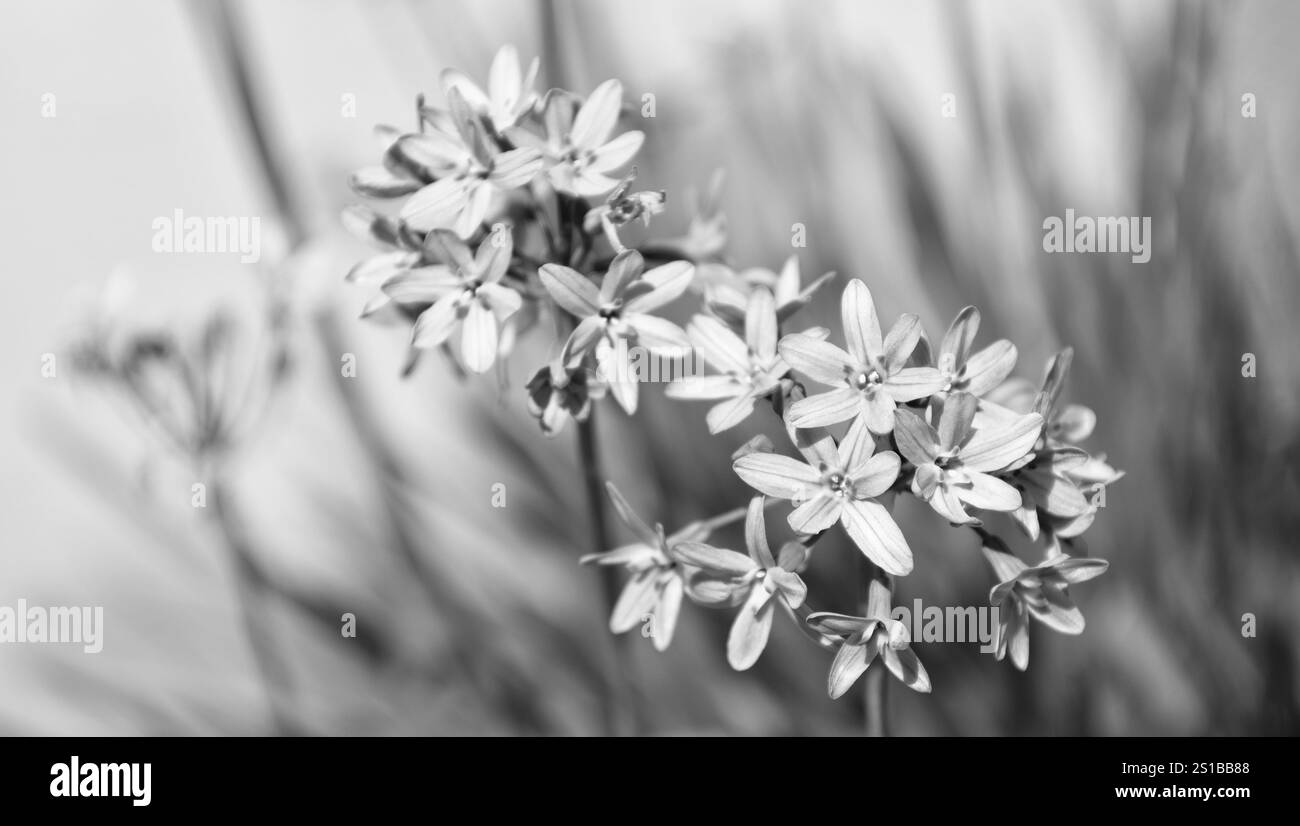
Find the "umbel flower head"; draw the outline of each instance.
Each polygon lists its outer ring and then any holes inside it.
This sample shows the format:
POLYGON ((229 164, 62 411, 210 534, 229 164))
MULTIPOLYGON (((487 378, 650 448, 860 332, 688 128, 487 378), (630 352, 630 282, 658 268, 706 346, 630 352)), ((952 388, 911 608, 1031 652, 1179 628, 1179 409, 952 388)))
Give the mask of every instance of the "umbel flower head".
POLYGON ((731 627, 727 645, 727 661, 736 670, 746 670, 758 660, 768 641, 777 600, 781 601, 791 610, 799 608, 806 597, 807 587, 798 574, 807 560, 806 548, 797 542, 785 543, 779 557, 774 557, 767 540, 763 496, 755 496, 748 505, 745 528, 747 555, 699 542, 682 542, 674 546, 674 555, 683 562, 699 569, 691 580, 691 591, 702 601, 721 603, 739 602, 741 606, 731 627))
POLYGON ((772 497, 789 500, 796 506, 788 518, 790 527, 801 534, 818 534, 838 522, 866 557, 890 574, 907 575, 913 568, 912 552, 905 538, 885 506, 876 499, 888 491, 899 475, 900 457, 890 450, 874 454, 875 445, 863 419, 858 419, 835 450, 825 449, 816 464, 772 453, 753 452, 736 459, 732 466, 742 479, 757 490, 772 497))
POLYGON ((643 273, 644 261, 640 253, 630 250, 615 256, 598 289, 590 279, 570 267, 548 263, 540 269, 541 282, 557 304, 580 321, 565 344, 562 359, 567 363, 594 351, 598 373, 620 405, 630 414, 635 412, 637 404, 637 378, 630 348, 637 345, 652 353, 662 352, 668 355, 683 355, 690 349, 690 341, 678 325, 650 313, 678 298, 689 286, 695 268, 687 261, 677 261, 662 265, 643 273))
POLYGON ((1033 617, 1048 627, 1062 633, 1074 635, 1082 633, 1085 626, 1084 617, 1069 595, 1068 586, 1094 578, 1107 571, 1108 564, 1105 560, 1073 557, 1062 554, 1053 555, 1037 566, 1030 567, 1012 554, 985 545, 982 549, 999 582, 990 590, 989 603, 999 608, 1000 625, 996 654, 996 659, 1001 660, 1009 654, 1014 665, 1022 671, 1027 668, 1029 655, 1028 617, 1033 617))
POLYGON ((848 352, 828 342, 797 334, 781 339, 778 351, 790 366, 817 382, 837 389, 800 400, 791 405, 787 415, 792 425, 803 428, 828 426, 862 416, 873 433, 884 434, 893 430, 895 404, 927 397, 941 389, 943 381, 939 371, 931 367, 905 367, 921 335, 918 317, 909 314, 902 316, 883 340, 871 293, 862 281, 854 278, 843 292, 841 308, 848 352))
POLYGON ((822 634, 839 639, 840 644, 828 676, 828 693, 832 699, 840 698, 859 678, 878 656, 892 674, 906 686, 920 693, 930 693, 931 683, 927 672, 910 647, 910 634, 905 624, 890 617, 890 593, 888 588, 878 580, 873 579, 869 587, 867 608, 863 618, 827 612, 814 612, 807 617, 808 624, 822 634))

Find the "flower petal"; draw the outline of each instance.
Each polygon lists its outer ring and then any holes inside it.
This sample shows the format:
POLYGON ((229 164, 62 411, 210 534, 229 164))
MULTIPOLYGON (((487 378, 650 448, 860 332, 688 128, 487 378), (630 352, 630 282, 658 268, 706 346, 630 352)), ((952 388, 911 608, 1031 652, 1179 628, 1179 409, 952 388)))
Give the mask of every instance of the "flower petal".
POLYGON ((820 486, 820 473, 808 464, 783 455, 768 453, 751 453, 734 460, 733 469, 750 486, 767 495, 782 499, 801 501, 820 486))
POLYGON ((749 367, 748 357, 745 343, 723 323, 709 316, 696 315, 687 326, 687 333, 694 346, 708 363, 716 369, 730 373, 747 374, 749 367))
POLYGON ((787 519, 789 525, 796 533, 811 535, 829 529, 840 517, 845 500, 829 495, 816 495, 801 504, 790 513, 787 519))
POLYGON ((494 315, 482 302, 476 300, 469 303, 462 330, 462 357, 467 368, 474 373, 481 374, 491 367, 496 358, 498 341, 498 323, 494 315))
POLYGON ((694 542, 679 542, 670 549, 671 555, 679 562, 702 569, 707 573, 717 576, 741 577, 758 569, 758 564, 748 556, 732 550, 715 547, 706 543, 694 542))
POLYGON ((596 287, 590 280, 571 268, 556 264, 545 264, 539 270, 540 280, 551 296, 558 304, 571 314, 579 318, 585 318, 598 314, 600 307, 599 293, 596 287))
POLYGON ((830 612, 813 612, 805 619, 808 625, 822 634, 847 637, 860 633, 868 636, 877 623, 873 620, 830 612))
POLYGON ((665 394, 671 398, 683 400, 707 400, 730 399, 745 392, 746 388, 729 375, 712 375, 708 376, 687 376, 670 382, 665 389, 665 394))
POLYGON ((856 416, 862 411, 863 397, 861 393, 848 387, 844 387, 795 401, 786 412, 787 419, 794 427, 805 428, 820 427, 840 423, 856 416))
POLYGON ((645 134, 640 131, 628 131, 609 141, 593 151, 588 163, 587 168, 596 173, 610 173, 627 164, 640 149, 644 142, 645 134))
POLYGON ((494 156, 488 178, 491 182, 503 190, 509 190, 521 187, 528 183, 543 170, 545 163, 543 156, 536 148, 524 147, 503 152, 494 156))
POLYGON ((843 386, 849 371, 853 368, 853 359, 848 353, 836 346, 809 336, 800 334, 792 334, 781 338, 778 344, 778 350, 783 360, 795 370, 804 374, 816 381, 831 386, 843 386))
POLYGON ((428 232, 436 228, 446 228, 452 225, 467 202, 468 194, 465 182, 457 178, 443 178, 423 188, 410 197, 402 206, 399 213, 401 219, 415 232, 428 232))
POLYGON ((902 369, 915 349, 922 333, 919 318, 913 314, 903 314, 898 320, 884 339, 883 346, 882 365, 887 373, 892 374, 902 369))
POLYGON ((732 668, 739 671, 747 670, 757 661, 765 647, 770 636, 774 608, 768 597, 766 589, 760 586, 751 588, 747 601, 740 607, 729 632, 727 647, 727 659, 732 668))
POLYGON ((895 649, 886 645, 881 650, 881 659, 890 672, 906 686, 920 693, 929 693, 931 689, 931 683, 928 674, 916 655, 910 648, 895 649))
POLYGON ((711 434, 717 434, 725 431, 735 426, 747 418, 753 411, 755 400, 752 395, 745 393, 733 399, 719 403, 711 408, 706 415, 706 423, 711 434))
POLYGON ((865 283, 858 279, 852 279, 842 294, 841 305, 842 322, 849 352, 860 366, 871 365, 881 357, 883 349, 882 335, 872 296, 865 283))
POLYGON ((986 559, 989 563, 999 584, 1013 581, 1029 567, 1015 555, 990 548, 986 545, 981 549, 986 559))
POLYGON ((617 254, 611 262, 605 275, 602 279, 599 291, 599 304, 609 305, 622 296, 627 287, 639 277, 644 267, 644 259, 638 251, 629 249, 617 254))
POLYGON ((884 451, 870 457, 858 465, 849 467, 849 475, 854 480, 853 493, 855 499, 876 498, 888 490, 897 479, 901 465, 900 457, 892 451, 884 451))
POLYGON ((846 531, 858 547, 870 560, 888 573, 898 576, 906 575, 911 572, 913 565, 913 556, 904 536, 884 506, 872 500, 851 500, 846 502, 841 513, 841 521, 846 531))
POLYGON ((617 121, 622 102, 622 85, 617 79, 610 79, 599 85, 582 105, 574 119, 569 135, 570 141, 576 148, 593 150, 604 144, 617 121))
POLYGON ((1017 348, 1009 340, 1001 339, 970 356, 965 366, 964 378, 967 383, 965 389, 976 396, 980 396, 998 387, 1013 372, 1018 356, 1017 348))
POLYGON ((901 403, 911 401, 932 395, 940 391, 944 384, 942 375, 939 370, 931 367, 906 367, 888 375, 884 382, 884 388, 895 401, 901 403))
POLYGON ((504 321, 514 315, 521 308, 523 299, 520 294, 509 288, 498 284, 483 284, 478 287, 477 295, 493 312, 498 321, 504 321))
POLYGON ((1032 448, 1042 430, 1043 420, 1039 414, 1032 413, 1021 417, 1011 424, 1003 427, 986 428, 975 432, 960 450, 961 462, 969 469, 988 472, 998 470, 1025 456, 1032 448))
POLYGON ((828 676, 828 694, 833 699, 837 699, 847 692, 850 688, 867 669, 875 655, 875 651, 870 651, 865 644, 851 644, 847 642, 841 645, 832 663, 828 676))
POLYGON ((443 297, 419 315, 413 327, 412 346, 421 349, 426 349, 438 346, 449 338, 459 320, 457 314, 459 295, 453 293, 443 297))
POLYGON ((597 340, 595 351, 598 375, 605 383, 618 404, 630 415, 635 413, 638 402, 638 385, 635 367, 630 360, 630 352, 625 340, 620 339, 618 346, 612 345, 607 337, 597 340))
POLYGON ((750 294, 745 315, 745 328, 746 342, 750 351, 765 364, 776 358, 778 327, 773 294, 765 288, 759 287, 750 294))
POLYGON ((1081 405, 1073 404, 1066 406, 1056 417, 1051 426, 1052 434, 1061 440, 1074 444, 1086 440, 1094 430, 1097 418, 1095 413, 1089 408, 1081 405))
POLYGON ((624 313, 646 313, 664 306, 677 298, 687 290, 694 276, 694 265, 687 261, 675 261, 660 266, 646 272, 642 277, 642 282, 652 285, 652 289, 628 300, 624 307, 624 313))
POLYGON ((860 466, 870 458, 876 447, 875 442, 867 426, 866 418, 859 415, 852 423, 838 446, 839 468, 847 472, 852 469, 860 466))
POLYGON ((1009 512, 1016 510, 1021 506, 1021 493, 1003 480, 981 472, 973 471, 969 473, 971 488, 960 487, 955 489, 959 498, 972 507, 990 511, 1009 512))
POLYGON ((610 622, 610 631, 616 634, 623 633, 645 622, 652 617, 658 595, 656 589, 658 574, 658 569, 650 568, 633 575, 626 584, 620 594, 611 613, 610 622))
POLYGON ((1030 614, 1050 628, 1061 633, 1072 635, 1080 634, 1084 631, 1086 623, 1080 610, 1061 588, 1044 587, 1040 592, 1044 599, 1040 604, 1028 604, 1030 614))
POLYGON ((900 409, 895 411, 894 437, 903 455, 915 465, 920 466, 933 463, 938 454, 939 436, 932 426, 911 410, 900 409))
POLYGON ((661 583, 657 603, 655 604, 651 620, 651 641, 656 650, 662 652, 668 648, 672 640, 679 615, 684 591, 684 583, 680 575, 674 572, 661 576, 661 583))
POLYGON ((639 516, 612 482, 606 482, 606 491, 619 517, 633 532, 639 540, 649 546, 655 548, 659 546, 660 538, 657 532, 653 530, 639 516))
POLYGON ((975 306, 967 306, 960 311, 946 332, 939 349, 940 358, 945 355, 952 355, 951 369, 957 371, 965 364, 968 357, 980 324, 980 313, 975 306))

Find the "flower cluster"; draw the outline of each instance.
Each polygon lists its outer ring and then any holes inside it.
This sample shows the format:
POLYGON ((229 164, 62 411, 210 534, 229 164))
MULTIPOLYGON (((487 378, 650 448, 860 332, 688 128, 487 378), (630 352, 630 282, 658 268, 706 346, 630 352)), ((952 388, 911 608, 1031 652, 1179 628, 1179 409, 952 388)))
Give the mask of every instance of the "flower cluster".
POLYGON ((609 621, 616 634, 648 622, 656 649, 670 645, 684 601, 736 611, 725 652, 732 667, 745 670, 759 660, 779 612, 825 647, 837 650, 828 677, 829 694, 840 697, 876 659, 906 686, 928 692, 931 680, 911 647, 907 628, 890 616, 892 582, 914 569, 914 553, 892 513, 898 495, 914 495, 945 522, 977 533, 996 580, 990 599, 1002 616, 997 656, 1027 667, 1029 616, 1060 632, 1078 633, 1084 621, 1068 596, 1068 585, 1101 574, 1107 563, 1086 557, 1080 540, 1120 473, 1078 445, 1090 435, 1096 417, 1084 407, 1059 403, 1071 351, 1055 356, 1040 389, 1012 376, 1019 353, 1006 339, 975 347, 981 316, 972 306, 960 311, 935 349, 916 315, 904 314, 885 329, 868 285, 850 279, 840 295, 840 331, 792 328, 792 318, 835 278, 832 272, 805 283, 793 256, 777 271, 731 267, 717 176, 696 203, 686 233, 676 238, 627 242, 666 207, 664 192, 633 190, 636 170, 625 171, 645 140, 642 131, 620 128, 623 89, 617 80, 606 80, 585 97, 558 88, 538 95, 536 60, 526 70, 508 46, 492 62, 486 91, 459 71, 443 73, 441 107, 418 100, 415 131, 381 128, 382 163, 353 175, 353 188, 372 199, 395 202, 389 211, 354 206, 345 215, 348 225, 384 250, 354 267, 348 279, 379 287, 362 313, 408 323, 414 355, 437 347, 471 373, 501 365, 523 335, 537 327, 551 349, 526 386, 528 408, 549 436, 588 416, 595 400, 609 394, 629 415, 637 410, 639 388, 631 353, 698 354, 713 372, 682 377, 666 388, 672 399, 709 401, 707 430, 720 435, 768 407, 798 456, 777 452, 769 440, 752 441, 734 457, 734 472, 757 493, 744 508, 669 533, 642 520, 611 484, 607 493, 636 542, 582 558, 586 562, 626 569, 629 578, 609 621), (804 576, 822 539, 838 528, 869 564, 858 616, 811 610, 804 576), (985 523, 999 513, 1047 552, 1036 566, 1022 562, 985 523), (717 528, 744 519, 744 551, 708 542, 717 528), (700 302, 684 328, 664 313, 686 295, 700 302), (773 507, 784 513, 785 539, 774 545, 767 525, 773 507))

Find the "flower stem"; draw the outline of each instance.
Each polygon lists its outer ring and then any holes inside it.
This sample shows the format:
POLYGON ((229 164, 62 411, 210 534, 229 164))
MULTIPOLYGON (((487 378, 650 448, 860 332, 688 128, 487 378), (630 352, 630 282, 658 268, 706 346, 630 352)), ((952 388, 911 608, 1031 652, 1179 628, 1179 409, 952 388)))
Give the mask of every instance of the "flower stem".
MULTIPOLYGON (((596 433, 595 405, 593 405, 585 419, 577 422, 579 458, 587 501, 593 551, 599 552, 612 548, 605 513, 605 498, 596 433)), ((624 638, 612 639, 613 651, 604 708, 607 733, 614 736, 634 734, 637 728, 637 706, 634 693, 635 687, 631 680, 630 658, 624 638)), ((611 614, 619 596, 620 588, 617 570, 599 565, 604 608, 607 616, 611 614)))
MULTIPOLYGON (((864 723, 864 735, 868 737, 889 737, 887 721, 887 674, 883 662, 875 662, 866 672, 863 677, 864 723)), ((867 609, 869 589, 873 580, 880 581, 889 590, 892 603, 893 585, 893 578, 874 564, 860 556, 859 596, 861 612, 865 617, 867 609)))

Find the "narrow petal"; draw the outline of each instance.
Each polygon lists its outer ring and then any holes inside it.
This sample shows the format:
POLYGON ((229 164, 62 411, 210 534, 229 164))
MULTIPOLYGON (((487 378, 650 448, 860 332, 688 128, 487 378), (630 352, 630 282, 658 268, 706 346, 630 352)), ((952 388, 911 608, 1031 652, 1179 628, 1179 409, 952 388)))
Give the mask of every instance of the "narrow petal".
POLYGON ((1108 562, 1100 559, 1069 557, 1052 563, 1053 569, 1067 582, 1073 584, 1089 580, 1098 576, 1105 572, 1108 567, 1108 562))
POLYGON ((1050 413, 1055 407, 1071 367, 1073 356, 1073 349, 1067 347, 1055 355, 1050 361, 1043 387, 1035 400, 1033 411, 1039 414, 1045 419, 1050 418, 1050 413))
POLYGON ((901 531, 884 506, 872 500, 853 500, 845 503, 841 513, 841 520, 846 531, 858 547, 870 560, 890 574, 902 576, 911 572, 913 565, 912 553, 901 531))
POLYGON ((867 669, 874 656, 874 652, 869 653, 866 645, 843 643, 832 662, 828 678, 828 693, 832 699, 837 699, 846 693, 849 689, 867 669))
POLYGON ((839 467, 855 477, 851 470, 862 466, 872 455, 875 449, 875 442, 867 426, 866 417, 859 416, 852 423, 838 447, 839 467))
POLYGON ((977 408, 978 400, 973 394, 963 392, 950 394, 943 401, 937 430, 941 449, 950 450, 960 447, 971 434, 971 428, 977 408))
POLYGON ((872 578, 868 587, 867 603, 865 611, 865 618, 881 621, 891 622, 891 595, 888 587, 880 579, 872 578))
POLYGON ((419 232, 428 232, 436 228, 450 227, 466 203, 468 195, 465 183, 458 178, 443 178, 423 188, 410 197, 403 205, 399 213, 402 220, 413 230, 419 232))
POLYGON ((828 529, 840 519, 845 500, 831 495, 816 495, 801 504, 792 511, 787 520, 791 528, 798 533, 812 535, 828 529))
POLYGON ((679 575, 673 573, 662 578, 657 602, 654 607, 651 623, 651 637, 654 648, 661 652, 668 648, 672 640, 679 615, 684 591, 684 582, 679 575))
POLYGON ((458 294, 464 291, 460 281, 446 266, 430 266, 406 270, 384 282, 380 289, 393 300, 403 303, 433 302, 453 291, 458 294))
POLYGON ((728 375, 713 375, 709 376, 688 376, 672 381, 665 389, 665 393, 668 397, 683 400, 707 400, 730 399, 744 393, 747 388, 728 375))
POLYGON ((1069 518, 1077 517, 1088 511, 1090 506, 1085 496, 1074 483, 1062 477, 1036 471, 1023 473, 1017 476, 1020 483, 1042 509, 1054 516, 1069 518))
MULTIPOLYGON (((942 478, 942 471, 934 464, 928 463, 917 466, 911 487, 913 492, 921 499, 927 501, 931 499, 942 478)), ((896 427, 895 434, 899 432, 896 427)))
POLYGON ((890 433, 894 426, 896 405, 894 399, 887 393, 878 389, 866 397, 865 416, 868 428, 871 432, 882 435, 890 433))
POLYGON ((770 291, 761 287, 756 289, 750 294, 745 315, 745 327, 746 343, 750 351, 764 363, 770 362, 776 355, 778 328, 774 299, 770 291))
POLYGON ((448 339, 453 331, 458 320, 457 309, 459 295, 451 294, 440 299, 418 316, 413 328, 412 346, 421 349, 436 347, 448 339))
POLYGON ((883 349, 882 335, 872 296, 865 283, 858 279, 853 279, 847 286, 842 296, 841 305, 842 323, 848 346, 848 351, 860 365, 870 365, 881 357, 883 349))
POLYGON ((624 587, 611 613, 610 622, 610 631, 617 634, 625 632, 644 623, 652 617, 658 595, 656 587, 658 571, 653 568, 634 574, 624 587))
POLYGON ((746 512, 745 532, 746 546, 751 556, 758 565, 764 568, 774 567, 776 563, 769 546, 766 532, 765 519, 764 497, 760 495, 752 497, 746 512))
POLYGON ((888 375, 884 383, 884 387, 892 398, 899 403, 911 401, 932 395, 942 390, 944 382, 940 371, 931 367, 906 367, 888 375))
POLYGON ((593 314, 585 318, 579 323, 565 343, 560 359, 562 363, 568 365, 575 360, 597 345, 606 329, 605 319, 593 314))
POLYGON ((599 292, 593 283, 575 270, 558 264, 546 264, 539 269, 540 279, 550 295, 558 304, 571 314, 579 318, 584 318, 595 315, 599 312, 599 292))
POLYGON ((498 284, 483 284, 477 289, 477 297, 484 302, 493 313, 500 323, 514 315, 521 308, 523 299, 519 294, 512 289, 498 284))
POLYGON ((1010 425, 998 428, 989 428, 975 432, 960 450, 961 462, 969 469, 988 472, 998 470, 1023 457, 1032 449, 1042 429, 1043 419, 1039 414, 1033 413, 1020 418, 1010 425))
POLYGON ((922 333, 919 318, 913 314, 903 314, 898 320, 884 339, 883 346, 882 365, 887 373, 892 374, 902 369, 915 349, 922 333))
POLYGON ((915 465, 920 466, 933 463, 938 454, 939 437, 936 430, 913 411, 900 409, 895 411, 894 437, 903 455, 915 465))
POLYGON ((596 349, 597 373, 604 381, 618 404, 630 415, 635 413, 638 402, 638 384, 636 378, 635 367, 630 360, 630 352, 625 340, 620 340, 617 346, 612 345, 607 338, 597 340, 596 349))
POLYGON ((634 335, 634 344, 666 357, 685 358, 690 354, 692 349, 690 340, 685 331, 667 319, 647 314, 633 314, 625 313, 622 318, 634 335))
MULTIPOLYGON (((659 555, 658 547, 642 543, 628 544, 605 552, 583 555, 579 560, 579 564, 594 564, 608 566, 620 566, 632 564, 644 565, 657 559, 659 555)), ((654 541, 657 543, 657 536, 654 541)))
POLYGON ((511 190, 526 185, 543 170, 545 163, 543 156, 536 148, 525 147, 506 151, 494 157, 488 179, 499 188, 505 190, 511 190))
POLYGON ((496 358, 498 339, 498 323, 494 315, 485 305, 478 301, 470 301, 464 321, 462 331, 462 357, 467 368, 472 372, 481 374, 491 367, 496 358))
POLYGON ((802 501, 809 493, 820 486, 820 475, 817 470, 806 463, 789 457, 770 453, 750 453, 734 461, 733 468, 740 477, 753 488, 767 495, 782 499, 802 501))
POLYGON ((505 44, 499 49, 494 57, 489 71, 488 94, 493 104, 499 107, 508 108, 518 96, 521 88, 522 78, 517 51, 513 45, 505 44))
POLYGON ((853 359, 848 353, 836 346, 809 336, 798 334, 784 336, 778 343, 778 350, 784 361, 797 371, 820 383, 832 386, 843 386, 849 371, 853 368, 853 359))
POLYGON ((819 632, 827 635, 848 637, 861 633, 868 636, 876 623, 865 618, 851 616, 829 612, 813 612, 805 619, 808 625, 819 632))
POLYGON ((513 236, 511 232, 507 231, 501 233, 491 232, 480 244, 474 259, 474 270, 479 281, 490 285, 500 281, 508 269, 513 251, 513 236))
POLYGON ((972 355, 966 363, 964 377, 967 391, 977 396, 987 393, 1001 385, 1015 368, 1018 356, 1018 352, 1014 344, 1004 338, 993 343, 972 355))
POLYGON ((970 472, 971 488, 960 487, 956 489, 958 497, 972 507, 991 511, 1012 512, 1021 506, 1021 493, 1007 483, 990 475, 979 472, 970 472))
POLYGON ((364 196, 384 199, 395 198, 410 194, 422 188, 423 183, 415 178, 395 174, 383 166, 371 166, 356 171, 349 177, 349 185, 357 193, 364 196))
POLYGON ((965 511, 955 490, 951 486, 940 485, 929 500, 930 507, 951 524, 956 525, 962 525, 979 524, 979 520, 973 518, 965 511))
POLYGON ((767 586, 775 589, 774 593, 779 593, 789 606, 796 609, 803 605, 807 595, 807 586, 800 577, 796 574, 778 567, 773 567, 768 570, 766 581, 767 586))
POLYGON ((651 285, 653 289, 629 299, 624 306, 624 311, 630 313, 648 313, 673 301, 686 291, 694 277, 694 265, 686 261, 675 261, 660 266, 646 272, 642 277, 642 281, 651 285))
POLYGON ((696 567, 716 576, 740 577, 757 570, 757 563, 748 556, 735 551, 716 547, 705 543, 693 542, 680 542, 671 548, 671 555, 680 562, 696 567))
POLYGON ((644 142, 645 134, 640 131, 630 131, 622 134, 604 144, 594 151, 588 162, 588 167, 591 171, 599 173, 611 173, 627 164, 640 149, 644 142))
POLYGON ((1029 610, 1031 615, 1050 628, 1061 633, 1072 635, 1081 634, 1085 628, 1085 621, 1081 611, 1062 590, 1048 587, 1040 591, 1045 600, 1041 605, 1029 604, 1029 610))
POLYGON ((651 547, 658 547, 660 536, 643 521, 612 482, 606 482, 606 491, 619 517, 633 532, 640 541, 651 547))
POLYGON ((980 313, 975 306, 967 306, 961 310, 948 329, 940 345, 939 356, 948 355, 952 357, 951 369, 958 370, 967 360, 980 324, 980 313))
POLYGON ((727 647, 728 662, 733 669, 740 671, 748 669, 757 661, 765 647, 769 638, 774 610, 772 604, 768 601, 766 589, 760 586, 752 588, 746 601, 740 608, 734 620, 729 633, 727 647))
POLYGON ((687 333, 694 346, 709 364, 719 370, 743 375, 748 372, 749 365, 745 343, 721 322, 709 316, 696 315, 687 326, 687 333))
POLYGON ((710 409, 706 415, 706 423, 711 434, 717 434, 725 431, 737 425, 751 415, 753 411, 755 400, 751 394, 744 393, 735 398, 716 405, 710 409))
POLYGON ((622 101, 622 87, 620 82, 614 79, 610 79, 599 85, 582 105, 574 119, 569 135, 571 143, 578 148, 592 150, 604 144, 617 121, 622 101))
POLYGON ((897 479, 901 466, 901 458, 892 451, 884 451, 870 457, 858 465, 850 467, 849 474, 854 482, 853 493, 855 499, 865 499, 878 497, 890 488, 897 479))
POLYGON ((1069 443, 1074 444, 1084 441, 1090 436, 1095 427, 1097 416, 1091 409, 1081 405, 1073 404, 1064 407, 1052 423, 1052 433, 1058 438, 1069 443))
POLYGON ((993 570, 994 575, 1000 584, 1014 581, 1027 567, 1024 562, 1014 555, 984 546, 982 552, 993 570))
POLYGON ((599 293, 599 305, 609 305, 622 296, 627 287, 640 276, 644 267, 644 259, 638 251, 629 249, 616 255, 601 282, 599 293))
POLYGON ((848 387, 844 387, 799 400, 790 406, 787 412, 787 419, 793 426, 803 428, 822 427, 846 421, 858 415, 862 411, 863 398, 861 393, 848 387))
POLYGON ((887 646, 881 649, 881 657, 884 664, 895 677, 908 687, 920 693, 929 693, 931 689, 931 683, 928 674, 914 652, 909 648, 896 649, 887 646))

